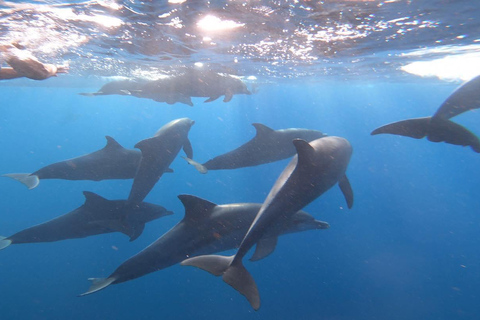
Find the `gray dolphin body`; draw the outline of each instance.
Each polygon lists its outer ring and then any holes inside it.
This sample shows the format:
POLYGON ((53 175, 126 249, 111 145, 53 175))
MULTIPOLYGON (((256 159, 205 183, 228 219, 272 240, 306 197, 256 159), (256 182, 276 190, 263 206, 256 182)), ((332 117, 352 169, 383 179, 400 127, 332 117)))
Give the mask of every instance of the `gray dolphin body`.
POLYGON ((171 76, 166 78, 146 82, 138 87, 139 88, 131 93, 135 96, 141 98, 151 99, 157 102, 164 102, 168 104, 174 104, 178 102, 189 105, 189 106, 193 106, 190 96, 178 89, 184 87, 184 84, 177 80, 175 76, 171 76))
POLYGON ((234 94, 245 94, 250 95, 251 93, 247 88, 247 86, 238 78, 228 74, 219 73, 209 70, 204 70, 195 68, 191 68, 185 73, 176 77, 175 81, 177 84, 178 92, 191 97, 208 97, 208 99, 203 102, 211 102, 217 99, 221 96, 224 96, 224 102, 228 102, 232 99, 234 94))
POLYGON ((249 250, 264 237, 269 228, 279 220, 288 218, 318 197, 338 182, 343 192, 348 189, 349 195, 353 197, 348 181, 345 174, 352 152, 352 148, 347 140, 337 137, 326 137, 309 142, 302 140, 294 140, 297 153, 278 178, 244 238, 236 254, 230 257, 211 255, 199 256, 185 260, 180 264, 195 266, 205 270, 217 276, 223 276, 223 280, 245 296, 256 311, 260 306, 260 299, 257 287, 252 277, 243 265, 242 260, 249 250))
POLYGON ((465 146, 470 146, 475 152, 480 153, 480 140, 474 134, 464 127, 449 120, 451 118, 469 110, 480 108, 480 76, 477 76, 456 89, 442 104, 437 111, 432 117, 417 118, 404 120, 388 124, 378 128, 372 131, 371 135, 386 133, 411 137, 416 139, 420 139, 425 137, 432 142, 445 142, 451 144, 465 146))
POLYGON ((95 235, 114 232, 120 232, 125 234, 130 237, 130 241, 135 240, 143 231, 146 223, 167 215, 174 214, 170 211, 167 211, 164 207, 147 203, 143 203, 132 209, 125 208, 125 200, 108 200, 92 192, 84 192, 86 200, 84 204, 71 212, 44 223, 29 228, 19 232, 11 236, 0 240, 0 250, 12 244, 51 242, 69 239, 82 238, 95 235))
POLYGON ((131 179, 135 176, 141 157, 141 152, 133 149, 127 149, 123 147, 111 137, 106 136, 107 142, 106 146, 100 150, 78 157, 48 165, 32 173, 20 173, 4 174, 4 176, 14 179, 26 185, 30 190, 39 185, 39 180, 44 179, 84 180, 99 181, 109 179, 131 179))
POLYGON ((260 123, 252 123, 256 130, 256 134, 254 138, 241 146, 227 153, 218 156, 202 164, 187 158, 186 159, 190 164, 194 165, 197 170, 202 173, 206 173, 210 170, 214 170, 235 169, 245 167, 255 166, 280 160, 292 157, 297 152, 292 142, 295 139, 301 139, 309 142, 326 136, 322 132, 314 130, 293 128, 278 130, 274 130, 260 123))
POLYGON ((149 81, 146 80, 131 79, 127 80, 118 80, 107 83, 100 88, 97 92, 91 93, 80 93, 80 95, 88 96, 111 95, 131 95, 135 96, 135 92, 137 92, 141 87, 143 85, 149 81))
MULTIPOLYGON (((238 247, 259 210, 262 204, 250 203, 244 203, 217 205, 206 200, 190 195, 180 195, 179 197, 185 207, 185 217, 169 231, 145 249, 120 265, 108 278, 92 278, 92 287, 84 295, 98 291, 112 284, 122 283, 171 266, 191 257, 203 254, 210 254, 231 249, 238 247)), ((316 220, 304 211, 298 211, 288 218, 277 222, 273 227, 269 228, 263 237, 257 244, 255 261, 268 255, 274 250, 279 235, 289 233, 315 229, 325 229, 329 227, 327 223, 316 220)))
POLYGON ((121 95, 129 95, 141 98, 151 99, 158 102, 164 102, 171 104, 178 102, 192 106, 191 97, 205 97, 209 98, 204 102, 210 102, 216 100, 221 96, 225 96, 223 102, 229 102, 235 94, 251 94, 243 81, 238 78, 228 74, 223 74, 208 70, 204 70, 193 68, 189 68, 186 72, 153 81, 147 80, 127 80, 113 81, 104 85, 98 92, 92 93, 80 93, 81 95, 90 96, 118 94, 121 95))
POLYGON ((151 138, 143 140, 137 143, 134 147, 141 150, 141 160, 134 178, 133 184, 127 201, 129 205, 134 205, 142 202, 175 158, 182 147, 188 157, 193 157, 193 151, 188 136, 189 130, 195 122, 187 118, 182 118, 171 121, 158 130, 156 134, 151 138))

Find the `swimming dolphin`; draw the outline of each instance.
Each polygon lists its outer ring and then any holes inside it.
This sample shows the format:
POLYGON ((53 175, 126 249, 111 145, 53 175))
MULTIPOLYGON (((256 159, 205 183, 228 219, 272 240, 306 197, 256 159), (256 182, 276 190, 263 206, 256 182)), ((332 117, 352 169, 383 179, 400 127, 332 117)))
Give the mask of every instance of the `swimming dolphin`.
POLYGON ((189 106, 193 106, 190 96, 178 90, 179 87, 183 85, 182 83, 175 83, 178 82, 174 79, 174 75, 170 77, 146 82, 140 86, 136 90, 132 90, 133 95, 139 98, 144 98, 151 99, 157 102, 164 102, 168 104, 174 104, 178 102, 189 105, 189 106))
POLYGON ((134 93, 144 84, 149 81, 145 80, 133 79, 129 79, 127 80, 117 80, 107 83, 101 87, 101 89, 96 92, 92 93, 78 93, 81 95, 87 96, 110 95, 135 95, 134 93))
POLYGON ((130 242, 139 237, 143 231, 146 223, 164 216, 174 214, 170 211, 167 211, 164 207, 148 203, 142 203, 132 209, 125 208, 125 200, 108 200, 94 193, 85 191, 83 193, 86 199, 85 203, 78 208, 66 214, 49 221, 26 229, 6 238, 2 237, 0 240, 0 249, 3 249, 12 244, 51 242, 69 239, 82 238, 95 235, 114 232, 120 232, 125 234, 130 237, 130 242))
POLYGON ((3 176, 14 179, 22 183, 30 189, 37 187, 41 179, 87 180, 98 181, 108 179, 132 179, 135 175, 137 169, 141 158, 141 152, 137 150, 127 149, 123 148, 116 140, 106 135, 107 143, 105 147, 95 152, 78 157, 48 165, 32 173, 18 173, 4 174, 3 176))
POLYGON ((372 131, 371 135, 386 133, 411 137, 416 139, 420 139, 425 137, 432 142, 445 142, 451 144, 465 146, 470 146, 475 152, 480 153, 480 140, 471 132, 464 127, 449 120, 449 119, 466 111, 478 108, 480 108, 480 76, 477 76, 456 89, 442 104, 434 115, 431 117, 418 118, 405 120, 385 125, 372 131))
POLYGON ((224 102, 228 102, 232 99, 234 94, 245 94, 250 95, 251 93, 240 79, 231 75, 219 73, 209 70, 205 70, 198 68, 190 68, 183 74, 177 76, 174 80, 177 85, 177 92, 192 97, 208 97, 208 99, 203 102, 212 102, 224 94, 224 102))
POLYGON ((193 157, 193 151, 188 136, 189 131, 194 123, 191 119, 185 118, 181 118, 172 121, 161 127, 153 137, 138 142, 134 147, 141 150, 142 155, 127 202, 130 206, 142 202, 175 158, 182 147, 188 158, 193 157))
MULTIPOLYGON (((107 278, 91 278, 92 286, 82 296, 96 292, 112 284, 122 283, 171 266, 180 262, 187 258, 203 254, 210 254, 231 249, 238 247, 260 208, 262 204, 250 203, 242 203, 219 205, 191 195, 180 195, 179 197, 185 208, 185 217, 169 231, 142 251, 123 263, 107 278)), ((328 223, 316 220, 305 211, 298 211, 289 217, 277 222, 273 227, 268 229, 264 236, 257 244, 255 260, 268 256, 275 248, 278 236, 282 234, 304 231, 314 229, 324 229, 329 228, 328 223)))
POLYGON ((253 278, 245 268, 242 261, 247 252, 266 235, 267 230, 273 226, 280 219, 288 218, 318 197, 338 182, 342 190, 351 200, 346 202, 353 203, 353 194, 345 174, 352 152, 352 148, 347 140, 337 137, 325 137, 313 141, 309 143, 304 140, 298 139, 293 141, 298 153, 290 162, 281 174, 275 183, 243 240, 236 254, 229 257, 214 255, 199 256, 185 260, 180 264, 198 267, 211 273, 216 276, 223 276, 223 280, 245 296, 254 309, 258 310, 260 306, 260 299, 257 287, 253 278))
POLYGON ((184 158, 191 164, 201 173, 206 173, 211 170, 235 169, 245 167, 255 166, 284 159, 295 155, 296 150, 292 142, 293 139, 302 139, 309 142, 325 136, 322 132, 314 130, 292 128, 279 130, 274 130, 260 123, 252 123, 256 130, 256 134, 254 138, 236 149, 224 154, 218 156, 202 164, 188 158, 184 158))

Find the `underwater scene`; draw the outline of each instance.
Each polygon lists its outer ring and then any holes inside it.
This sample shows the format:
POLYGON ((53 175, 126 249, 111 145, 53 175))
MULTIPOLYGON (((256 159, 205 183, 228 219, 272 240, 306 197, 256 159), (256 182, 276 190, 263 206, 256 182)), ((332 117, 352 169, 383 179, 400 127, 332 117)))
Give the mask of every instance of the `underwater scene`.
POLYGON ((479 141, 480 103, 480 3, 475 0, 338 0, 162 1, 110 0, 76 1, 0 1, 0 289, 0 319, 373 319, 480 319, 480 202, 479 141))

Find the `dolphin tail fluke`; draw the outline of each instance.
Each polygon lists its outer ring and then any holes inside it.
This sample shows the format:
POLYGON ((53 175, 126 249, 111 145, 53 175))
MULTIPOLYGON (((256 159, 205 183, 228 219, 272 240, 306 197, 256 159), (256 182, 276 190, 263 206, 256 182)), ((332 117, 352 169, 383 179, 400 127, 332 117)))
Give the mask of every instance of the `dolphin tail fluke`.
POLYGON ((11 178, 20 182, 25 185, 28 189, 33 189, 38 186, 38 185, 40 181, 37 175, 32 175, 28 173, 12 173, 10 174, 6 174, 2 175, 2 176, 11 178))
POLYGON ((193 266, 199 268, 208 272, 216 276, 222 275, 229 267, 233 259, 233 256, 228 256, 228 257, 217 255, 202 255, 204 256, 199 256, 187 259, 181 262, 181 265, 186 266, 193 266))
POLYGON ((470 131, 464 127, 452 121, 439 118, 432 118, 429 131, 427 138, 429 141, 436 142, 444 142, 455 145, 470 146, 475 152, 480 153, 480 141, 477 136, 470 131))
POLYGON ((425 137, 432 142, 445 142, 451 144, 465 146, 470 146, 475 152, 480 153, 480 141, 472 132, 460 125, 451 121, 437 117, 425 117, 405 120, 385 125, 374 130, 371 135, 386 133, 412 137, 413 138, 420 139, 425 137))
POLYGON ((256 310, 258 310, 260 306, 260 298, 256 284, 253 278, 243 265, 241 261, 234 263, 233 264, 234 256, 224 257, 226 256, 210 255, 205 255, 188 259, 181 262, 181 265, 188 266, 194 266, 204 270, 216 276, 219 276, 223 274, 223 280, 232 287, 247 298, 252 307, 256 310))
POLYGON ((405 120, 392 123, 383 126, 376 129, 372 131, 371 135, 382 134, 392 134, 406 136, 411 137, 416 139, 420 139, 426 136, 428 132, 431 117, 425 117, 423 118, 418 118, 405 120))
POLYGON ((255 281, 251 275, 243 265, 240 260, 240 263, 235 263, 230 266, 225 272, 222 279, 240 293, 245 296, 248 301, 254 310, 258 310, 260 306, 260 298, 258 290, 255 281))
POLYGON ((205 174, 209 171, 208 170, 206 167, 190 158, 181 156, 183 157, 182 158, 186 160, 189 164, 194 166, 196 170, 203 174, 205 174))
POLYGON ((12 244, 12 241, 4 237, 0 236, 0 250, 4 249, 12 244))
POLYGON ((90 288, 86 292, 79 295, 79 296, 83 296, 91 294, 101 290, 107 287, 113 283, 116 279, 117 278, 112 277, 110 278, 89 278, 88 280, 92 282, 90 288))

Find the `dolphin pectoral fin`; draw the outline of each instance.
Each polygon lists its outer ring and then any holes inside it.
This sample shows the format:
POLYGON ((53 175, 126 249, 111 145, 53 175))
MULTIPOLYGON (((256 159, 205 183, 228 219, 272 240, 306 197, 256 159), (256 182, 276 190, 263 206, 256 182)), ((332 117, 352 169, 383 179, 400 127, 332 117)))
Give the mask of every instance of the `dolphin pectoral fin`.
POLYGON ((195 106, 194 105, 192 101, 190 96, 179 95, 181 96, 177 97, 178 101, 179 102, 183 104, 189 105, 191 107, 195 106))
POLYGON ((95 225, 118 232, 125 233, 125 228, 121 222, 120 221, 108 220, 99 220, 95 221, 92 221, 88 223, 91 224, 95 225))
POLYGON ((0 236, 0 250, 4 249, 12 244, 12 241, 9 239, 5 237, 0 236))
POLYGON ((340 178, 338 183, 347 203, 348 208, 351 209, 353 205, 354 199, 353 191, 351 187, 350 183, 345 174, 342 178, 340 178))
POLYGON ((221 96, 219 95, 217 96, 213 96, 208 99, 203 102, 205 103, 212 102, 216 100, 221 96))
POLYGON ((234 257, 235 256, 231 256, 225 257, 227 256, 213 255, 202 255, 204 256, 199 256, 191 258, 185 260, 180 263, 183 266, 193 266, 199 268, 208 272, 215 276, 219 276, 223 274, 229 267, 234 257))
POLYGON ((260 299, 257 287, 253 278, 245 268, 239 259, 238 263, 232 264, 233 260, 235 256, 229 256, 229 257, 214 255, 204 255, 187 259, 181 262, 181 265, 186 266, 194 266, 204 270, 216 276, 219 276, 223 274, 223 280, 232 287, 246 297, 249 302, 254 309, 258 310, 260 306, 260 299))
POLYGON ((119 220, 100 220, 96 221, 93 221, 89 223, 94 224, 110 230, 122 233, 130 237, 130 242, 131 242, 138 238, 142 233, 145 227, 145 223, 140 223, 132 225, 133 224, 127 224, 119 220))
POLYGON ((165 171, 165 173, 174 173, 174 170, 171 168, 167 168, 165 171))
POLYGON ((225 272, 222 278, 225 282, 231 286, 240 293, 245 296, 248 301, 254 310, 258 310, 260 306, 260 298, 258 290, 255 282, 253 278, 243 265, 240 259, 240 262, 231 265, 225 272))
POLYGON ((405 120, 392 123, 383 126, 378 128, 371 132, 371 135, 384 134, 391 134, 411 137, 416 139, 420 139, 426 136, 428 133, 430 125, 431 117, 425 117, 423 118, 418 118, 405 120))
POLYGON ((223 102, 227 102, 231 101, 233 97, 233 93, 229 90, 227 90, 227 93, 226 91, 225 96, 223 102))
POLYGON ((102 93, 100 92, 96 92, 92 93, 79 93, 79 95, 88 96, 93 96, 102 95, 102 93))
POLYGON ((183 157, 182 155, 182 158, 186 160, 188 163, 189 164, 194 166, 196 170, 203 174, 205 174, 209 171, 208 170, 206 167, 199 163, 187 157, 183 157))
POLYGON ((91 294, 101 290, 107 287, 113 283, 113 282, 117 279, 113 277, 111 278, 89 278, 88 280, 92 282, 90 288, 86 292, 79 295, 79 296, 83 296, 91 294))
POLYGON ((191 144, 191 143, 187 138, 183 146, 183 149, 188 158, 192 159, 193 157, 193 150, 191 144))
POLYGON ((143 233, 145 226, 145 224, 144 223, 140 223, 138 224, 132 228, 127 228, 129 229, 128 233, 124 233, 126 234, 131 237, 129 241, 131 242, 135 240, 143 233))
POLYGON ((270 255, 275 250, 277 242, 278 242, 278 237, 269 237, 267 238, 263 238, 261 239, 257 242, 255 251, 253 255, 250 259, 250 261, 257 261, 262 259, 270 255))
POLYGON ((33 189, 37 187, 39 185, 40 181, 37 175, 32 175, 28 173, 12 173, 10 174, 6 174, 2 175, 2 176, 11 178, 20 182, 25 185, 28 189, 33 189))

